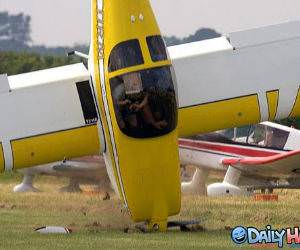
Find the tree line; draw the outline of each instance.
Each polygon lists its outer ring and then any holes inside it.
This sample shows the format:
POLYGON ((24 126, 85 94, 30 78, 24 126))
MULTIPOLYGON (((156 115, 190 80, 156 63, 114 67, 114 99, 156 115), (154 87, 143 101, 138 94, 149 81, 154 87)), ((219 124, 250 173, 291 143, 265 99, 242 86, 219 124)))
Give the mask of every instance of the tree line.
MULTIPOLYGON (((68 46, 53 47, 49 47, 42 45, 32 45, 31 30, 31 17, 23 13, 15 14, 11 14, 7 12, 0 12, 0 74, 7 73, 8 75, 17 74, 70 64, 80 62, 80 58, 66 57, 67 52, 74 50, 80 51, 87 54, 89 50, 89 45, 76 45, 72 47, 68 46)), ((169 46, 212 38, 220 36, 221 34, 212 29, 207 28, 203 28, 198 30, 192 35, 183 38, 179 38, 174 36, 169 37, 165 37, 166 44, 169 46)))
POLYGON ((80 62, 80 59, 75 57, 58 56, 42 55, 34 53, 28 53, 24 52, 20 53, 12 52, 0 52, 0 74, 5 74, 12 75, 24 73, 38 70, 61 66, 80 62))
MULTIPOLYGON (((44 45, 32 45, 31 30, 31 17, 22 13, 14 15, 7 12, 0 12, 0 51, 8 51, 21 52, 36 53, 44 55, 59 55, 63 56, 69 51, 76 50, 80 51, 84 53, 88 53, 89 45, 76 45, 72 47, 68 46, 48 47, 44 45)), ((201 28, 193 34, 186 37, 181 38, 175 37, 177 36, 164 37, 166 42, 167 46, 175 45, 208 39, 218 37, 222 35, 211 28, 201 28)))

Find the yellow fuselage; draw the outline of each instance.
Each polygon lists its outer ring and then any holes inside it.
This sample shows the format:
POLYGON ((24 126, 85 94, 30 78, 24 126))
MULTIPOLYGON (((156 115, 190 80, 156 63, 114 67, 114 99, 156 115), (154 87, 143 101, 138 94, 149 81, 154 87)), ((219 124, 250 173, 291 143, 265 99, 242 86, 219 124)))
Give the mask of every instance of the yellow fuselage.
POLYGON ((101 25, 97 19, 97 9, 101 9, 94 0, 94 13, 94 30, 93 37, 96 87, 102 121, 105 133, 107 154, 110 158, 119 191, 123 200, 127 206, 134 221, 147 221, 151 224, 157 224, 162 228, 166 226, 167 217, 178 213, 180 209, 180 185, 177 126, 169 133, 159 136, 143 138, 136 138, 129 136, 122 132, 118 124, 110 82, 113 78, 133 72, 162 67, 168 67, 172 65, 168 59, 155 62, 151 57, 147 43, 146 38, 150 36, 160 36, 160 32, 148 0, 116 0, 104 1, 103 6, 102 28, 96 28, 101 25), (130 40, 138 40, 142 53, 144 63, 112 71, 109 70, 110 56, 115 46, 130 40), (103 32, 104 49, 100 52, 98 37, 103 32))

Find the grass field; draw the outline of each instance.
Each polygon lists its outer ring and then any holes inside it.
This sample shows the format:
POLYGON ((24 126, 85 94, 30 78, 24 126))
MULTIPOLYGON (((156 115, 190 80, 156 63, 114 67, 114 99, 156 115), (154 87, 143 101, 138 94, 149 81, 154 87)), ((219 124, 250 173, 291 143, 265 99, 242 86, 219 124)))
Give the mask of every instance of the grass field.
MULTIPOLYGON (((262 228, 269 224, 276 228, 281 228, 300 224, 299 210, 300 191, 294 191, 278 190, 279 202, 254 202, 252 197, 238 198, 227 198, 183 197, 181 214, 172 219, 176 220, 199 219, 203 222, 196 232, 186 232, 172 231, 165 233, 150 233, 144 234, 137 231, 124 211, 119 201, 113 196, 111 200, 103 201, 101 195, 92 196, 85 194, 61 194, 57 190, 66 183, 66 180, 49 177, 39 177, 35 184, 39 188, 46 192, 27 194, 16 194, 11 192, 14 185, 20 181, 20 176, 12 176, 7 174, 0 177, 0 249, 7 249, 174 249, 239 249, 240 247, 235 246, 230 239, 230 229, 238 225, 251 226, 262 228), (43 225, 54 226, 62 226, 71 228, 74 232, 69 235, 40 235, 32 230, 43 225), (130 228, 128 233, 123 232, 125 228, 130 228)), ((242 249, 253 249, 253 247, 246 247, 242 249)))

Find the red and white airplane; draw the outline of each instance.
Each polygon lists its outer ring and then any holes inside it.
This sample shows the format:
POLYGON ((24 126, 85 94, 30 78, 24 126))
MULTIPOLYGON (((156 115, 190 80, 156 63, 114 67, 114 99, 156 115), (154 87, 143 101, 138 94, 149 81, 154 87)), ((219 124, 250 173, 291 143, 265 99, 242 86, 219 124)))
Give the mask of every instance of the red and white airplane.
POLYGON ((205 184, 210 170, 216 170, 226 173, 222 183, 215 183, 207 186, 207 194, 210 196, 250 194, 256 189, 293 188, 300 188, 300 130, 269 122, 264 122, 259 124, 250 126, 225 130, 207 134, 194 136, 187 139, 179 139, 181 164, 193 164, 198 167, 191 182, 182 184, 182 190, 186 193, 191 193, 206 194, 206 188, 205 184))

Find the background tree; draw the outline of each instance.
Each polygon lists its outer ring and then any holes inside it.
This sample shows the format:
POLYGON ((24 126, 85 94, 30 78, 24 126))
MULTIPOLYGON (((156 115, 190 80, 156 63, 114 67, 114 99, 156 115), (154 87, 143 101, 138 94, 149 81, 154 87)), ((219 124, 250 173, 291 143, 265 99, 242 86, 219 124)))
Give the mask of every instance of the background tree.
POLYGON ((174 36, 164 38, 166 42, 167 46, 177 45, 185 43, 188 43, 198 41, 220 37, 222 35, 213 29, 209 28, 202 28, 200 29, 199 29, 193 34, 187 37, 185 37, 181 39, 174 36))
POLYGON ((29 46, 29 42, 31 42, 31 30, 30 25, 31 20, 30 16, 25 15, 22 13, 14 15, 10 14, 7 12, 0 12, 0 50, 4 51, 5 50, 19 50, 27 48, 29 46))
POLYGON ((23 53, 9 52, 0 52, 0 74, 5 74, 12 75, 29 72, 44 69, 61 66, 71 64, 77 63, 81 61, 78 57, 55 56, 51 56, 49 55, 45 56, 33 53, 29 53, 21 52, 23 53))

